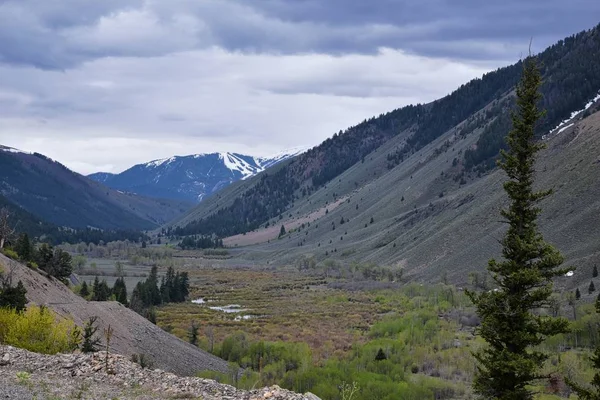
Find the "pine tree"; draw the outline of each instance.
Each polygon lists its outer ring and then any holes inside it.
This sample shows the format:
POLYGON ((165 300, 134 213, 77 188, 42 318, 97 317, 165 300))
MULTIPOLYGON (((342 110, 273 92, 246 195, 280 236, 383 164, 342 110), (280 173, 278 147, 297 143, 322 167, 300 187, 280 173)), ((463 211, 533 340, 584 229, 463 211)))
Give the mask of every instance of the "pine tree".
POLYGON ((121 277, 116 280, 112 290, 112 294, 115 296, 115 300, 126 306, 128 305, 127 296, 127 290, 125 282, 123 277, 121 277))
POLYGON ((87 298, 88 295, 89 297, 89 289, 87 284, 86 281, 84 281, 81 286, 80 292, 79 293, 81 297, 87 298))
POLYGON ((594 265, 593 270, 592 277, 594 278, 598 277, 598 272, 597 265, 594 265))
POLYGON ((26 307, 27 302, 26 293, 27 291, 24 286, 21 280, 19 280, 16 287, 12 287, 8 281, 4 282, 0 288, 0 307, 5 307, 9 308, 14 309, 18 312, 24 311, 26 307))
POLYGON ((474 355, 479 365, 474 381, 474 391, 486 399, 513 400, 531 400, 534 396, 527 386, 537 379, 544 378, 539 372, 547 356, 537 348, 547 337, 568 331, 568 322, 564 319, 537 315, 535 311, 546 306, 552 293, 552 279, 565 274, 568 270, 559 268, 563 261, 561 254, 552 246, 545 242, 536 225, 536 220, 541 210, 535 204, 548 195, 550 191, 534 192, 533 188, 535 156, 544 146, 534 141, 535 124, 543 114, 536 106, 541 97, 539 91, 541 77, 535 60, 531 56, 525 61, 522 78, 516 90, 518 110, 512 116, 513 127, 507 137, 508 151, 502 151, 503 161, 499 163, 510 179, 503 184, 510 199, 510 207, 500 212, 510 225, 502 241, 504 261, 489 260, 488 268, 497 286, 497 290, 480 293, 468 292, 481 318, 480 334, 489 346, 474 355))
POLYGON ((286 233, 286 231, 284 225, 282 225, 280 230, 279 237, 281 237, 285 235, 286 233))
POLYGON ((387 358, 387 357, 384 352, 382 348, 379 348, 379 349, 376 355, 375 360, 378 361, 386 360, 387 358))
POLYGON ((83 341, 81 347, 81 351, 85 353, 94 352, 98 352, 98 345, 100 344, 100 340, 98 337, 94 337, 98 329, 98 328, 95 324, 97 320, 97 316, 91 316, 85 324, 83 334, 83 341))
POLYGON ((588 289, 588 294, 592 294, 595 290, 595 286, 593 282, 594 281, 591 281, 589 286, 588 289))
MULTIPOLYGON (((600 344, 598 344, 591 359, 594 368, 596 372, 591 382, 591 388, 585 388, 565 377, 565 381, 570 388, 574 391, 581 400, 600 400, 600 344)), ((600 294, 595 303, 595 308, 597 313, 600 313, 600 294)))
POLYGON ((575 296, 576 300, 579 300, 581 298, 581 294, 579 288, 577 288, 575 292, 575 296))
POLYGON ((96 276, 93 283, 92 288, 92 300, 95 301, 98 293, 100 292, 100 284, 98 276, 96 276))
POLYGON ((26 261, 32 261, 33 257, 34 250, 32 245, 27 234, 28 233, 24 233, 19 236, 15 246, 15 250, 19 256, 21 260, 26 261))

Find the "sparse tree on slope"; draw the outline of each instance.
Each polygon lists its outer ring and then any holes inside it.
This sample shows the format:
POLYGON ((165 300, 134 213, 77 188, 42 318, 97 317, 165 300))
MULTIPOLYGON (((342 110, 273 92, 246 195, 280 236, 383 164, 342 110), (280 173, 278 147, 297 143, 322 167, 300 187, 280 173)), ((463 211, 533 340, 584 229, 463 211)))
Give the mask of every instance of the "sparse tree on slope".
POLYGON ((552 279, 566 273, 569 269, 559 269, 564 259, 557 249, 545 242, 535 223, 540 211, 536 204, 551 192, 533 192, 535 155, 544 146, 534 141, 534 131, 536 123, 543 113, 538 109, 537 104, 541 96, 539 92, 541 77, 534 58, 530 57, 524 62, 523 76, 517 88, 517 99, 518 111, 512 115, 513 128, 507 136, 508 151, 502 153, 503 159, 500 165, 510 179, 503 184, 510 199, 510 207, 500 212, 510 226, 502 241, 504 261, 499 262, 493 259, 489 261, 488 269, 497 285, 497 290, 477 294, 472 292, 467 293, 476 306, 482 322, 479 332, 489 345, 475 355, 478 362, 478 368, 474 381, 474 391, 486 399, 517 400, 533 399, 533 395, 527 386, 537 379, 544 378, 539 371, 548 356, 535 348, 550 336, 568 331, 568 323, 565 319, 537 315, 534 310, 548 306, 553 284, 552 279))
POLYGON ((85 353, 96 352, 99 350, 100 339, 96 336, 95 336, 98 329, 96 325, 97 317, 92 315, 85 324, 83 334, 83 341, 81 345, 81 351, 85 353))
POLYGON ((24 261, 29 261, 33 259, 34 249, 31 243, 27 234, 25 232, 19 236, 15 246, 15 250, 19 256, 20 259, 24 261))
POLYGON ((188 337, 189 341, 192 345, 197 346, 198 344, 198 334, 199 326, 197 322, 196 321, 192 321, 188 334, 188 337))
POLYGON ((86 298, 89 296, 90 292, 86 281, 84 281, 81 286, 80 292, 79 293, 81 297, 86 298))
MULTIPOLYGON (((600 400, 600 344, 595 348, 594 354, 591 358, 592 363, 594 368, 596 372, 591 382, 591 388, 585 388, 579 385, 567 378, 566 381, 567 385, 574 391, 581 400, 600 400)), ((596 312, 600 314, 600 297, 595 303, 596 312)))
POLYGON ((10 225, 9 221, 10 213, 7 208, 2 208, 0 211, 0 249, 2 249, 7 241, 11 238, 15 231, 15 229, 10 225))

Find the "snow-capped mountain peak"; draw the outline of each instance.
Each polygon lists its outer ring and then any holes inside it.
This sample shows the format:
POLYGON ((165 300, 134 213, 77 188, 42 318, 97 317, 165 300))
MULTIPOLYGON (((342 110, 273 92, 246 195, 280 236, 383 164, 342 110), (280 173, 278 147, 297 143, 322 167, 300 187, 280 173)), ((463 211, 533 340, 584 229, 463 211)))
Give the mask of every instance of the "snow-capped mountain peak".
POLYGON ((247 179, 280 162, 304 152, 306 148, 295 148, 278 153, 268 157, 254 157, 232 152, 201 153, 184 156, 174 156, 155 160, 145 163, 136 165, 119 174, 97 173, 90 175, 91 178, 115 189, 137 193, 153 197, 181 199, 197 202, 236 181, 247 179))

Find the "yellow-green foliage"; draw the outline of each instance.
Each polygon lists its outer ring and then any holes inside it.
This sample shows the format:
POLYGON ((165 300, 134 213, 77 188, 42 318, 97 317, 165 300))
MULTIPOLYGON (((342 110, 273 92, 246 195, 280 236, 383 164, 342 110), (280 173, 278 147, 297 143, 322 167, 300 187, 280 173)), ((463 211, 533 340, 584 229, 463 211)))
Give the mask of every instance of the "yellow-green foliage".
POLYGON ((79 330, 72 321, 60 318, 60 319, 51 311, 46 308, 41 307, 31 306, 22 314, 10 309, 0 309, 0 343, 22 348, 31 351, 46 354, 53 354, 71 351, 78 347, 80 339, 79 330))
POLYGON ((4 248, 3 250, 2 248, 2 253, 7 257, 16 260, 20 259, 19 258, 18 254, 13 250, 8 248, 4 248))

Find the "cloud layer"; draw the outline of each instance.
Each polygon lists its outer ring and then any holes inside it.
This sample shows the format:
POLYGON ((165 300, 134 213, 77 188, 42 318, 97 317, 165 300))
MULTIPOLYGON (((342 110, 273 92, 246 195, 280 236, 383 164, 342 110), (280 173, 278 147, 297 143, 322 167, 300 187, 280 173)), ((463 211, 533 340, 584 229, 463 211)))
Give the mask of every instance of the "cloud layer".
POLYGON ((69 0, 55 1, 11 0, 0 3, 0 144, 42 152, 85 174, 100 170, 119 171, 137 162, 178 154, 222 150, 263 154, 298 145, 312 145, 362 119, 411 103, 432 101, 484 72, 516 60, 527 48, 530 36, 534 37, 536 51, 567 35, 594 25, 593 15, 600 15, 600 4, 590 1, 564 1, 528 2, 509 0, 490 5, 472 1, 327 0, 257 0, 252 2, 227 0, 69 0))

